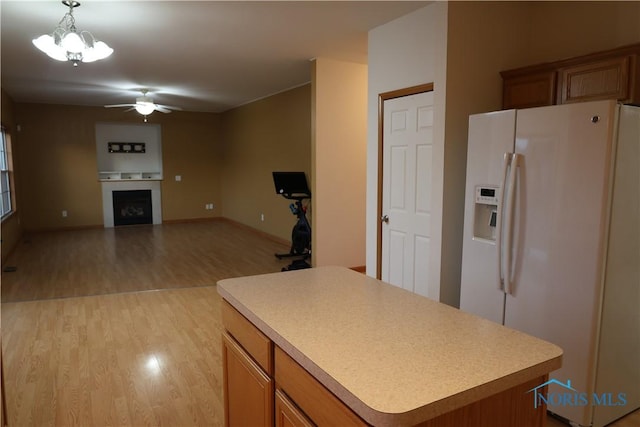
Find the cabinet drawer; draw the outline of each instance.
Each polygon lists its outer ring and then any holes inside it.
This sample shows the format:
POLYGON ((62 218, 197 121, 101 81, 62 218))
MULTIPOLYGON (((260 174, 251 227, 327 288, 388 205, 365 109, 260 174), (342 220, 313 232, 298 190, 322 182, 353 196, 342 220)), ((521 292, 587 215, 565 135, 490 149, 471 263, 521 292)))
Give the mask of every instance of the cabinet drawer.
POLYGON ((334 395, 288 355, 278 347, 275 347, 275 371, 276 387, 283 390, 291 399, 310 419, 313 423, 319 426, 366 426, 367 424, 334 395))
POLYGON ((270 339, 261 332, 248 320, 225 300, 223 300, 222 307, 222 318, 224 327, 261 367, 268 375, 273 376, 273 345, 270 339))

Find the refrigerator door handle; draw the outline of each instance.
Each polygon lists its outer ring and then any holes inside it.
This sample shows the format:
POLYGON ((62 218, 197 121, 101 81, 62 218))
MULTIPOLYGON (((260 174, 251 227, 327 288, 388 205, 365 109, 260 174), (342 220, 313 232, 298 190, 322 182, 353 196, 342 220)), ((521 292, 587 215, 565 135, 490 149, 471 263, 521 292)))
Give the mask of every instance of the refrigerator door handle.
POLYGON ((504 255, 504 263, 505 267, 504 282, 505 292, 508 294, 512 294, 513 289, 512 276, 512 261, 513 227, 515 200, 517 171, 518 169, 521 156, 519 154, 513 153, 511 157, 508 184, 507 207, 502 211, 506 212, 505 224, 504 255))
POLYGON ((496 237, 497 259, 497 279, 498 289, 504 292, 505 290, 504 286, 503 263, 503 244, 502 221, 503 216, 505 212, 504 208, 505 204, 504 198, 507 193, 506 189, 509 166, 513 153, 505 152, 504 155, 503 162, 502 177, 498 202, 499 200, 498 212, 496 226, 496 237))

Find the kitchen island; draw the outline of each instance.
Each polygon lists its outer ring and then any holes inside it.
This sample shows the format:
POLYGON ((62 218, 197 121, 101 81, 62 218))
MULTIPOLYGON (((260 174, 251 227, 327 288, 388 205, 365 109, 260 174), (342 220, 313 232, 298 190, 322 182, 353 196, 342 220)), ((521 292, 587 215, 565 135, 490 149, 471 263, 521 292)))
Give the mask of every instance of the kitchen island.
POLYGON ((223 299, 223 346, 225 418, 228 425, 296 425, 455 426, 543 426, 547 417, 544 405, 534 406, 534 392, 528 392, 547 381, 548 373, 561 366, 562 350, 557 346, 341 267, 323 267, 311 269, 223 280, 218 283, 218 291, 223 299))

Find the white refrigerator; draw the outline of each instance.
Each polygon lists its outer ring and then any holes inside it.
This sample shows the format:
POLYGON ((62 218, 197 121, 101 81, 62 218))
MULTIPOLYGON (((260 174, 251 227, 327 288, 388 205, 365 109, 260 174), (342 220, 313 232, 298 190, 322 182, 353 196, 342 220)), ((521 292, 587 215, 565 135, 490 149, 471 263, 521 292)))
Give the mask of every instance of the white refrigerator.
POLYGON ((550 384, 548 391, 553 397, 568 393, 564 400, 556 399, 546 408, 576 425, 602 426, 640 407, 640 108, 619 105, 612 101, 596 101, 519 110, 508 110, 470 116, 467 166, 460 309, 555 343, 564 350, 562 369, 550 373, 550 378, 569 386, 550 384))

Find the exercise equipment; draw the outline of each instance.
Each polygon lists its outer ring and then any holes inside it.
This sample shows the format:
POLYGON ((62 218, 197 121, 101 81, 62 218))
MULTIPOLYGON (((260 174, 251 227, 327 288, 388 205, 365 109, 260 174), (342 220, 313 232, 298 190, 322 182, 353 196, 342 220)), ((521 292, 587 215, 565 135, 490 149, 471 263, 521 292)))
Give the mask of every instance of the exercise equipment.
POLYGON ((291 238, 292 242, 289 253, 274 254, 278 259, 289 258, 298 258, 286 267, 282 267, 282 271, 286 271, 310 268, 311 266, 307 261, 311 256, 311 228, 306 216, 306 208, 301 201, 307 199, 311 200, 311 193, 308 187, 304 172, 272 172, 276 193, 289 200, 294 200, 294 203, 290 204, 290 210, 297 218, 296 224, 294 225, 291 238))

